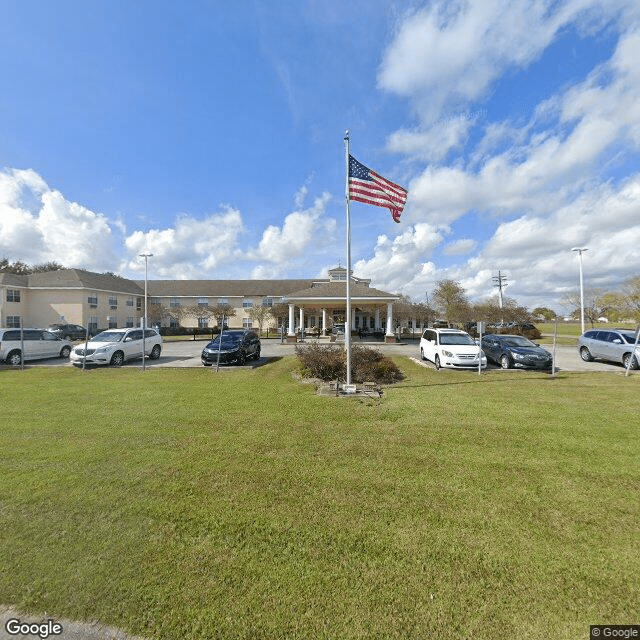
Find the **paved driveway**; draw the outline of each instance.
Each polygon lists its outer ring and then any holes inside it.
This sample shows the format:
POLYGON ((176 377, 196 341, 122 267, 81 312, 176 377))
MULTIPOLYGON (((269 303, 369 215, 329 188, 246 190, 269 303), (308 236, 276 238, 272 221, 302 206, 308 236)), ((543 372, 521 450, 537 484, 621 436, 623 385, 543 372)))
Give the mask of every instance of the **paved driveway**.
MULTIPOLYGON (((185 340, 183 341, 166 341, 163 345, 162 355, 159 360, 147 360, 146 366, 150 368, 165 367, 176 367, 180 368, 201 367, 200 354, 207 341, 202 340, 185 340)), ((576 346, 557 346, 556 351, 556 371, 608 371, 620 373, 624 373, 625 369, 621 364, 615 364, 599 362, 585 362, 580 358, 576 346)), ((403 344, 361 343, 367 346, 371 346, 380 350, 386 355, 404 356, 418 358, 418 341, 411 341, 403 344)), ((295 350, 295 345, 283 343, 278 339, 262 339, 261 360, 293 354, 295 350)), ((73 366, 67 361, 57 359, 29 362, 27 366, 73 366)), ((126 363, 125 367, 141 368, 142 362, 139 360, 126 363)), ((494 365, 489 365, 489 369, 499 369, 494 365)), ((551 347, 547 346, 547 350, 551 351, 551 347)), ((249 363, 248 367, 256 363, 249 363)), ((429 362, 424 364, 432 366, 429 362)))

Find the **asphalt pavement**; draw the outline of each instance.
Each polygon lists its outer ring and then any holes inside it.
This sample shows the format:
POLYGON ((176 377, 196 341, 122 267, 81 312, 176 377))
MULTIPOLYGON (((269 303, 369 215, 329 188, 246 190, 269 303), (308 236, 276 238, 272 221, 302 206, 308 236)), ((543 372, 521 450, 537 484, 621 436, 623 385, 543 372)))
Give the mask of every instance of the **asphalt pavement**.
MULTIPOLYGON (((200 354, 207 340, 168 340, 163 343, 162 354, 158 360, 146 360, 145 366, 151 369, 160 367, 183 368, 201 367, 200 354)), ((605 371, 624 374, 625 370, 622 364, 599 362, 584 362, 580 357, 576 347, 563 345, 555 348, 555 363, 556 371, 589 372, 601 372, 605 371)), ((289 344, 277 338, 261 339, 261 361, 248 363, 244 366, 258 366, 267 364, 271 359, 295 353, 295 344, 289 344)), ((405 342, 392 344, 376 342, 368 342, 354 343, 376 348, 386 355, 419 358, 419 340, 409 340, 405 342)), ((73 366, 67 361, 56 359, 29 362, 24 366, 73 366)), ((136 360, 125 363, 125 367, 142 368, 142 360, 136 360)), ((553 353, 553 345, 541 345, 549 351, 553 353)), ((501 369, 497 365, 489 364, 489 369, 501 369)), ((320 340, 326 344, 331 344, 325 340, 320 340)), ((640 374, 631 370, 630 374, 640 374)), ((306 342, 315 342, 312 338, 306 342)), ((424 366, 433 366, 430 362, 424 366)))

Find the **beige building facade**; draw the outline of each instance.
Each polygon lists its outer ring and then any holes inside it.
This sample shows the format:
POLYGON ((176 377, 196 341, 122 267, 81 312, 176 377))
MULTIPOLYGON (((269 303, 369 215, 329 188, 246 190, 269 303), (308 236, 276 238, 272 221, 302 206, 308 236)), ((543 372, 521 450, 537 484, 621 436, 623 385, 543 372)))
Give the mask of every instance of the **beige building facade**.
MULTIPOLYGON (((329 271, 329 277, 324 279, 242 280, 147 280, 148 324, 165 327, 210 328, 221 322, 216 312, 225 307, 234 310, 225 320, 227 326, 235 328, 257 328, 258 323, 252 310, 258 307, 272 308, 277 305, 286 312, 278 318, 267 314, 262 329, 286 325, 289 338, 295 337, 302 330, 328 332, 334 323, 346 324, 346 268, 338 267, 329 271)), ((144 281, 135 281, 108 274, 99 274, 78 269, 62 269, 55 271, 26 275, 0 273, 0 327, 44 327, 56 323, 70 323, 85 326, 91 331, 140 325, 144 314, 144 281)), ((350 320, 351 331, 382 332, 390 339, 393 335, 393 304, 399 297, 371 287, 370 281, 352 276, 351 295, 352 316, 350 320)))

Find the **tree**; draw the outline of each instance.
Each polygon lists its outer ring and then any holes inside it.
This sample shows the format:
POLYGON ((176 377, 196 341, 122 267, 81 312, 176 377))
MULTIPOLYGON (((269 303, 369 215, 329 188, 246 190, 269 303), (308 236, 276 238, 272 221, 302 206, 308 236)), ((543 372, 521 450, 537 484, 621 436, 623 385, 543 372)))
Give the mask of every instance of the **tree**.
POLYGON ((546 322, 550 322, 554 320, 558 315, 551 309, 546 307, 536 307, 532 312, 533 317, 542 317, 546 322))
POLYGON ((270 317, 272 317, 272 308, 261 304, 257 304, 252 307, 248 312, 249 317, 254 321, 258 323, 259 333, 262 334, 263 325, 265 321, 270 317))
POLYGON ((464 322, 468 320, 470 315, 470 305, 465 292, 460 283, 449 279, 438 281, 432 298, 436 308, 450 326, 455 322, 464 322))
POLYGON ((636 320, 638 322, 640 322, 640 276, 635 276, 625 281, 623 288, 623 310, 636 320))
MULTIPOLYGON (((602 289, 597 288, 583 289, 584 313, 584 317, 592 326, 602 314, 599 304, 599 302, 603 295, 602 289)), ((577 316, 580 317, 580 291, 576 292, 571 292, 564 295, 563 299, 566 304, 577 308, 577 316)), ((575 310, 572 315, 576 314, 575 310)))

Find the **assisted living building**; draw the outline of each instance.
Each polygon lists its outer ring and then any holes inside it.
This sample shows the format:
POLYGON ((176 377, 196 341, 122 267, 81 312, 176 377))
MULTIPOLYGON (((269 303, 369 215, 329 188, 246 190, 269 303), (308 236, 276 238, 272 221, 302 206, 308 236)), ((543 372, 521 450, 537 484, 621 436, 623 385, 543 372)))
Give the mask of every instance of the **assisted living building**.
MULTIPOLYGON (((302 328, 327 332, 335 322, 346 324, 346 268, 338 267, 328 271, 328 278, 312 279, 250 280, 147 280, 147 306, 162 307, 162 320, 158 323, 164 327, 207 328, 220 321, 203 314, 185 314, 184 310, 228 305, 234 312, 225 322, 230 328, 256 328, 256 323, 249 314, 252 307, 286 304, 288 308, 284 317, 266 319, 262 329, 286 325, 288 336, 293 337, 302 328)), ((71 323, 88 327, 91 332, 109 328, 139 326, 144 315, 145 303, 145 282, 77 269, 62 269, 53 271, 23 275, 0 273, 0 327, 43 327, 57 323, 71 323)), ((371 287, 369 280, 351 276, 351 330, 384 332, 387 340, 393 340, 393 305, 400 297, 371 287)))

